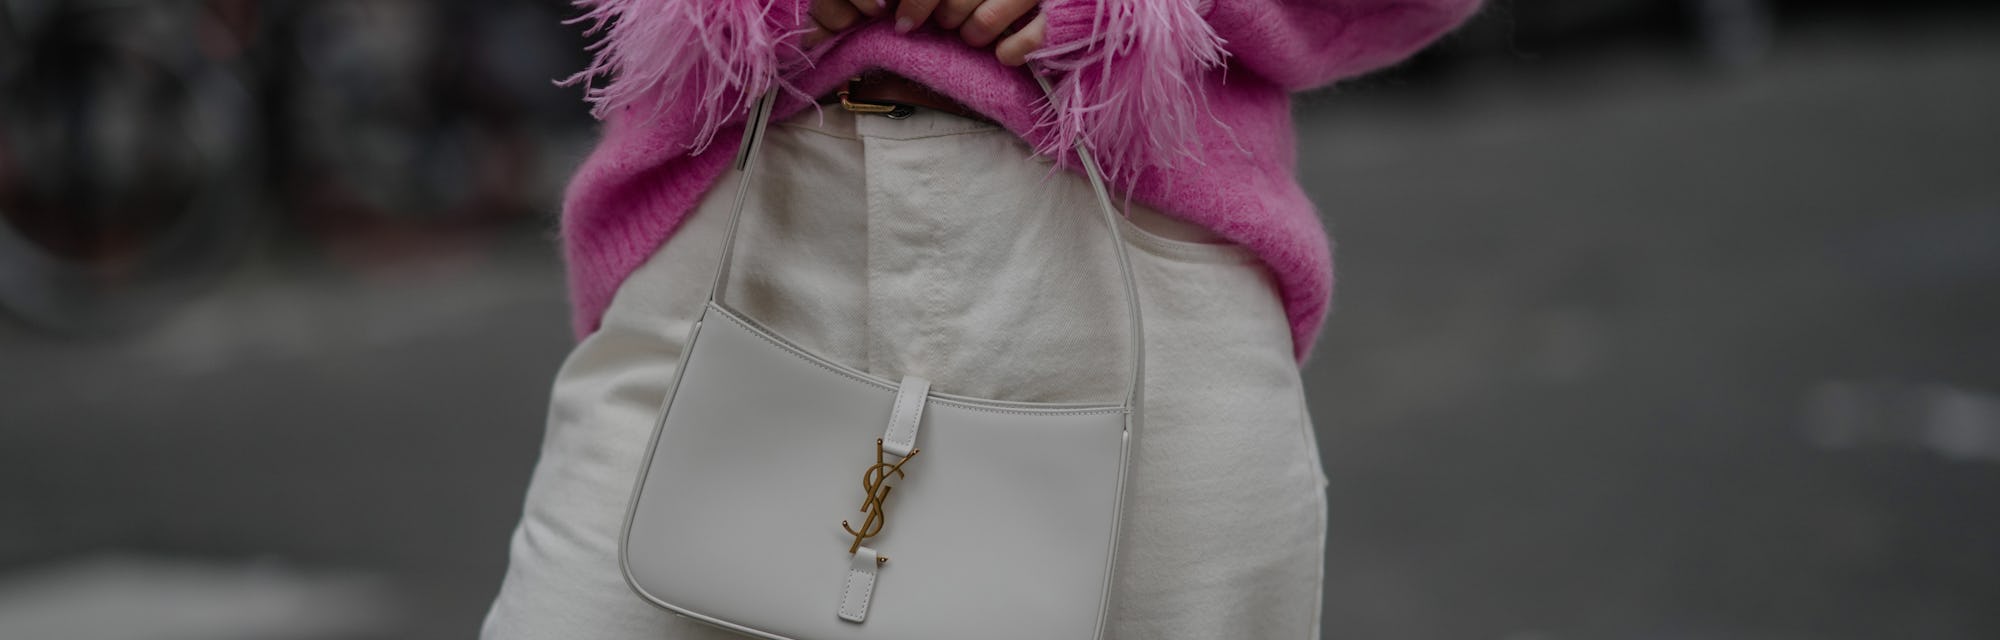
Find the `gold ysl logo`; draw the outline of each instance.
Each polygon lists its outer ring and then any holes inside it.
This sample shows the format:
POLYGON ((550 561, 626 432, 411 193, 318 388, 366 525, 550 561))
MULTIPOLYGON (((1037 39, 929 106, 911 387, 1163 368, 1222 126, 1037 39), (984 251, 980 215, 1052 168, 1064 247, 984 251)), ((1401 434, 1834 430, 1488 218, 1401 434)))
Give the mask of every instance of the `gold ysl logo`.
MULTIPOLYGON (((859 511, 868 514, 858 531, 846 520, 842 521, 843 530, 856 537, 850 548, 850 554, 856 553, 865 539, 878 535, 886 523, 885 501, 893 487, 886 485, 891 475, 899 478, 906 477, 901 467, 919 454, 920 449, 912 449, 909 454, 893 464, 886 462, 882 439, 876 441, 877 462, 864 473, 863 486, 867 496, 859 511)), ((878 557, 878 563, 886 563, 887 557, 878 557)))

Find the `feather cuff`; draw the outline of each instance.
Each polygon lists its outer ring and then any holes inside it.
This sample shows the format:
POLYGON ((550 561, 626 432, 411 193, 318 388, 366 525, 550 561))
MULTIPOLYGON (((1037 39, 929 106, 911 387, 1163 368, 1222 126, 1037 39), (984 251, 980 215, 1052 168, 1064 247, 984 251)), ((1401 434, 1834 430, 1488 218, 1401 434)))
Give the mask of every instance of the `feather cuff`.
POLYGON ((620 109, 642 108, 652 118, 669 104, 693 103, 692 120, 699 130, 689 147, 698 154, 727 122, 741 114, 792 66, 807 61, 796 43, 806 19, 806 0, 575 0, 585 13, 569 23, 590 23, 585 36, 600 38, 588 48, 595 56, 589 67, 557 84, 565 86, 583 84, 595 118, 608 119, 620 109), (593 82, 600 76, 608 78, 601 86, 593 82))
POLYGON ((1046 46, 1029 57, 1045 68, 1062 74, 1052 102, 1044 111, 1039 126, 1047 130, 1037 152, 1056 158, 1068 158, 1068 150, 1080 140, 1091 150, 1112 182, 1128 185, 1148 168, 1165 167, 1179 160, 1198 161, 1199 131, 1209 124, 1200 119, 1211 118, 1200 82, 1204 73, 1222 66, 1227 55, 1223 40, 1201 15, 1210 3, 1196 0, 1066 0, 1044 4, 1047 21, 1046 46))

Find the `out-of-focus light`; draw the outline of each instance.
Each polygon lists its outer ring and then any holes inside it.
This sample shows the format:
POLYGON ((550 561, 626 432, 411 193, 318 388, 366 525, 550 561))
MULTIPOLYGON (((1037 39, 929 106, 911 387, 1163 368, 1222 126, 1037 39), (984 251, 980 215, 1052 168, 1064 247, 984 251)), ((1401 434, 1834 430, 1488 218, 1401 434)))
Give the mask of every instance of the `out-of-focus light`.
POLYGON ((1943 385, 1919 385, 1882 382, 1833 381, 1821 383, 1807 394, 1804 404, 1803 426, 1807 439, 1819 447, 1836 450, 1875 447, 1910 448, 1924 450, 1954 461, 2000 462, 2000 395, 1943 385))
POLYGON ((315 573, 261 563, 219 564, 156 558, 113 556, 0 577, 0 638, 86 638, 97 640, 282 640, 290 638, 379 637, 392 630, 402 616, 384 579, 350 572, 315 573))

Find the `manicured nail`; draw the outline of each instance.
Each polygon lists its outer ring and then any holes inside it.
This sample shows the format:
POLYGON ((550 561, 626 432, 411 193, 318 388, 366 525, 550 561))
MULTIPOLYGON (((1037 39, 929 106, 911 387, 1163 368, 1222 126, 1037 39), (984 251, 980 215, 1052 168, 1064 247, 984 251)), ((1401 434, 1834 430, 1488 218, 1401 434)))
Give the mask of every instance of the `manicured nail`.
POLYGON ((907 17, 899 16, 895 23, 895 30, 899 33, 908 33, 913 30, 916 25, 914 21, 907 17))
POLYGON ((875 4, 878 10, 886 10, 888 6, 887 0, 876 0, 875 4))

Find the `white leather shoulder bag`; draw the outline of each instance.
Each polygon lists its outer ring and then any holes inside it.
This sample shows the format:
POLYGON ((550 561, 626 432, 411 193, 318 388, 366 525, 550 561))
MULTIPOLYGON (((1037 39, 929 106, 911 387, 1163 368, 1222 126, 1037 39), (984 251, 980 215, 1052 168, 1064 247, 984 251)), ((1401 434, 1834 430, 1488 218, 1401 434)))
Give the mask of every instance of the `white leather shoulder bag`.
POLYGON ((1101 174, 1086 148, 1077 148, 1115 245, 1130 326, 1130 383, 1122 403, 1094 405, 1009 402, 934 393, 923 378, 884 379, 817 356, 732 309, 724 297, 738 227, 761 140, 771 116, 773 93, 756 104, 735 168, 743 172, 719 266, 705 309, 690 333, 630 503, 621 543, 621 563, 628 582, 644 599, 673 612, 740 633, 777 640, 1089 640, 1101 637, 1105 623, 1128 453, 1138 435, 1143 374, 1141 319, 1134 276, 1101 174))

